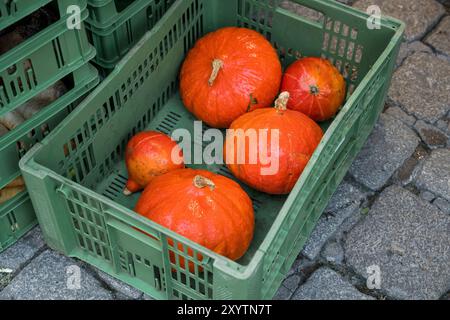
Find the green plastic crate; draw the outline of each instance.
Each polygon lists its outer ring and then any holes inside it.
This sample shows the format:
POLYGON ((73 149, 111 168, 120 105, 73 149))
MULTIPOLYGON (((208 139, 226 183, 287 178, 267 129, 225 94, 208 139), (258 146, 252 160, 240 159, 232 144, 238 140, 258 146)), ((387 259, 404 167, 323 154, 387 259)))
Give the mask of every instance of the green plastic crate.
MULTIPOLYGON (((322 212, 370 133, 383 107, 405 26, 398 20, 383 18, 380 30, 367 30, 366 14, 330 0, 298 0, 294 1, 324 13, 324 23, 313 22, 278 7, 274 1, 252 0, 178 0, 161 20, 122 61, 108 78, 42 143, 36 146, 19 162, 48 245, 68 256, 79 258, 158 299, 268 299, 272 298, 315 226, 322 212), (192 131, 194 117, 185 110, 178 94, 178 72, 186 53, 199 37, 218 28, 231 25, 246 26, 260 31, 278 47, 285 67, 299 55, 324 55, 344 67, 348 64, 347 82, 356 88, 335 120, 323 125, 326 134, 294 189, 288 196, 270 196, 245 187, 253 201, 256 218, 255 236, 249 250, 243 258, 235 262, 218 255, 132 212, 139 195, 124 197, 121 192, 127 178, 123 159, 125 146, 132 135, 144 129, 156 129, 167 133, 182 127, 192 131), (179 264, 180 257, 191 261, 196 268, 191 272, 179 264), (342 54, 335 42, 344 44, 353 54, 342 54), (197 258, 199 252, 205 257, 201 262, 197 258), (136 228, 154 236, 149 238, 136 228), (173 262, 169 259, 170 253, 176 258, 173 262), (70 148, 70 154, 63 152, 70 148)), ((198 166, 232 177, 225 166, 198 166)))
POLYGON ((27 192, 23 191, 15 197, 4 204, 0 205, 0 253, 16 242, 21 237, 33 228, 38 223, 33 209, 32 204, 27 192))
MULTIPOLYGON (((45 138, 69 113, 73 111, 82 98, 97 85, 99 81, 98 72, 92 65, 87 64, 82 66, 74 72, 73 77, 74 84, 73 88, 34 117, 30 119, 14 130, 9 132, 7 135, 0 137, 0 162, 3 164, 0 167, 0 190, 20 175, 19 160, 32 146, 45 138)), ((0 252, 16 242, 20 237, 26 233, 37 224, 36 216, 27 191, 24 191, 9 201, 0 205, 0 252)))
POLYGON ((67 29, 67 14, 63 15, 66 11, 67 7, 74 4, 78 4, 82 10, 82 21, 87 17, 86 0, 77 1, 69 0, 59 0, 57 4, 62 16, 59 20, 4 54, 0 56, 0 115, 10 112, 34 96, 77 69, 81 63, 86 63, 95 56, 95 49, 89 44, 83 23, 81 29, 67 29))
POLYGON ((95 61, 105 75, 109 74, 122 57, 138 42, 147 31, 152 29, 154 25, 158 22, 175 0, 139 0, 135 1, 127 0, 88 0, 89 17, 86 21, 86 26, 90 42, 94 45, 97 50, 97 54, 95 61))
POLYGON ((0 0, 0 30, 2 30, 21 19, 30 14, 39 8, 51 2, 53 0, 37 0, 33 1, 27 0, 0 0))

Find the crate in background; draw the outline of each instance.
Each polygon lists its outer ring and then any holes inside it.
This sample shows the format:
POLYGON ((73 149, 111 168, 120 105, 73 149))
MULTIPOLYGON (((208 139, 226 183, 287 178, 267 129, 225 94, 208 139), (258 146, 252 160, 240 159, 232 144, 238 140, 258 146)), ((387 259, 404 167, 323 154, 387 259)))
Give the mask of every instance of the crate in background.
POLYGON ((88 4, 89 16, 86 21, 86 26, 88 33, 89 41, 95 46, 97 53, 95 60, 101 71, 105 75, 109 74, 120 60, 142 37, 147 31, 151 30, 175 1, 176 0, 139 0, 135 1, 127 0, 88 0, 88 4))

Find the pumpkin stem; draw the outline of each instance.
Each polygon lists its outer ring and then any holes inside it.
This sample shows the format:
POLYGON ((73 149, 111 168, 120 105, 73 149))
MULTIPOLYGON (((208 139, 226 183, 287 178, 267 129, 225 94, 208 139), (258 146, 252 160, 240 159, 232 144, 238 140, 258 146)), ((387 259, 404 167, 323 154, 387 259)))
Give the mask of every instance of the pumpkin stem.
POLYGON ((223 61, 219 59, 214 59, 212 63, 212 72, 208 82, 209 86, 213 86, 214 83, 216 79, 221 68, 223 68, 223 61))
POLYGON ((211 188, 211 190, 214 190, 215 186, 214 182, 211 180, 202 176, 199 175, 195 176, 195 177, 193 182, 194 186, 200 189, 207 187, 207 186, 211 188))
POLYGON ((285 91, 280 94, 278 98, 275 102, 275 108, 280 111, 283 111, 287 110, 287 104, 289 100, 290 96, 289 92, 285 91))
POLYGON ((310 93, 315 96, 319 95, 320 91, 318 87, 315 85, 310 85, 310 93))

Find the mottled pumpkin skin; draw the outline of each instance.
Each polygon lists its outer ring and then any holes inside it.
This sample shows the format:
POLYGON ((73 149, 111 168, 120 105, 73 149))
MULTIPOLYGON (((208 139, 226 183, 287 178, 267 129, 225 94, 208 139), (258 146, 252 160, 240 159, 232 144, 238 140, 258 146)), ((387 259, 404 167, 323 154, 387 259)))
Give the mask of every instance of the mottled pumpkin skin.
POLYGON ((146 131, 137 134, 128 142, 125 159, 129 177, 127 184, 127 190, 132 193, 136 192, 145 188, 155 177, 173 170, 184 168, 184 163, 179 164, 174 162, 172 158, 172 152, 182 158, 182 150, 170 137, 162 133, 151 131, 146 131))
MULTIPOLYGON (((236 260, 242 257, 247 250, 253 237, 254 229, 254 213, 251 199, 237 183, 230 179, 204 170, 184 169, 171 172, 156 178, 146 187, 134 210, 141 215, 223 256, 236 260), (215 184, 214 189, 208 186, 200 188, 193 184, 196 176, 201 176, 210 180, 215 184)), ((184 268, 184 261, 179 262, 184 268)), ((192 271, 193 265, 189 264, 192 271)), ((192 256, 192 250, 188 253, 192 256)))
POLYGON ((309 57, 298 60, 288 67, 283 77, 281 87, 281 91, 286 91, 290 93, 290 99, 287 106, 290 109, 302 112, 311 118, 316 121, 325 121, 330 119, 335 116, 344 102, 346 91, 346 84, 343 77, 336 68, 328 60, 314 57, 309 57))
POLYGON ((244 144, 243 139, 238 139, 237 134, 228 134, 224 148, 225 161, 233 175, 255 189, 270 194, 287 194, 292 190, 323 136, 323 131, 315 122, 300 112, 289 110, 278 110, 274 108, 263 108, 244 115, 231 124, 230 129, 241 129, 245 132, 249 129, 263 130, 268 128, 267 153, 269 160, 272 156, 278 158, 279 164, 278 171, 273 175, 263 175, 261 169, 270 167, 270 163, 261 163, 261 154, 265 154, 265 148, 258 137, 258 158, 256 163, 250 164, 249 147, 248 139, 244 144), (276 153, 272 154, 271 149, 271 129, 279 129, 279 149, 275 148, 276 153), (243 151, 247 159, 244 164, 237 163, 239 149, 243 151))
POLYGON ((180 79, 180 91, 183 102, 187 109, 199 119, 216 128, 228 128, 231 123, 244 113, 260 108, 271 105, 279 90, 282 74, 282 68, 277 53, 270 43, 258 32, 246 28, 228 27, 208 34, 197 42, 194 48, 189 52, 181 70, 180 79), (212 62, 218 58, 223 64, 212 84, 208 83, 212 73, 212 62))

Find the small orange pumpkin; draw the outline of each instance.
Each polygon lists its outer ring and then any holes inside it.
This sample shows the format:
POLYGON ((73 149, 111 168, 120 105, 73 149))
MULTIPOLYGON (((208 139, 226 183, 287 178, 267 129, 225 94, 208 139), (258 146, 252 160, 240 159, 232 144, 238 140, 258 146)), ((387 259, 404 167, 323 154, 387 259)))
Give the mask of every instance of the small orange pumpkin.
POLYGON ((298 60, 288 67, 282 79, 281 90, 289 92, 290 98, 287 107, 292 110, 300 111, 316 121, 325 121, 330 119, 335 116, 344 102, 346 90, 346 84, 344 79, 337 69, 328 60, 315 57, 309 57, 298 60))
POLYGON ((245 113, 271 104, 277 95, 281 83, 282 69, 277 53, 270 43, 258 32, 245 28, 227 27, 208 34, 197 42, 193 49, 189 51, 181 69, 180 80, 180 91, 183 102, 187 109, 197 117, 212 127, 219 128, 227 128, 237 118, 245 113))
MULTIPOLYGON (((135 208, 136 212, 145 217, 217 253, 236 261, 245 254, 253 237, 254 229, 254 213, 251 199, 239 185, 231 179, 204 170, 182 169, 170 172, 153 180, 143 192, 135 208)), ((184 267, 184 261, 179 263, 184 267)))
POLYGON ((240 180, 257 190, 271 194, 287 194, 292 190, 323 136, 323 131, 315 122, 305 115, 299 112, 285 109, 290 93, 283 92, 275 104, 275 108, 267 108, 256 110, 242 116, 232 123, 225 142, 224 151, 225 162, 232 173, 240 180), (267 142, 258 136, 258 141, 250 142, 248 138, 243 139, 241 135, 251 132, 259 133, 267 130, 267 142), (277 140, 273 139, 274 132, 278 132, 277 140), (262 162, 262 155, 268 157, 262 162), (274 172, 270 172, 269 168, 273 168, 274 172), (240 160, 240 154, 245 157, 240 160), (252 154, 257 152, 257 157, 252 154), (268 170, 265 174, 264 169, 268 170))
POLYGON ((160 132, 146 131, 137 134, 129 141, 126 150, 125 159, 129 177, 124 193, 125 195, 129 195, 145 188, 155 177, 176 169, 184 168, 184 164, 182 161, 182 149, 168 136, 160 132), (177 164, 175 160, 181 160, 177 164))

